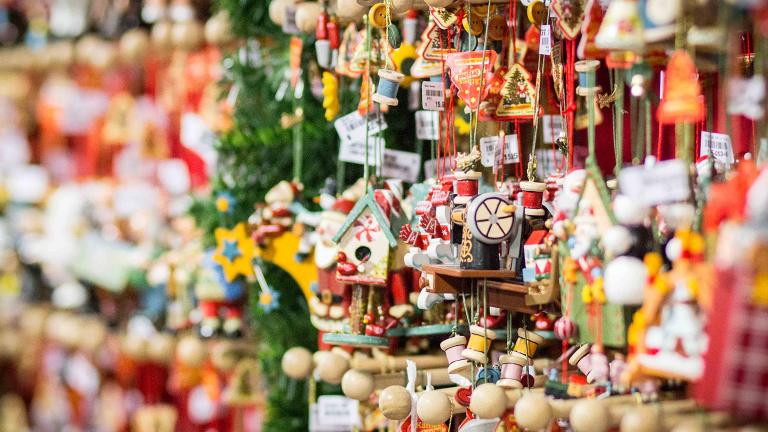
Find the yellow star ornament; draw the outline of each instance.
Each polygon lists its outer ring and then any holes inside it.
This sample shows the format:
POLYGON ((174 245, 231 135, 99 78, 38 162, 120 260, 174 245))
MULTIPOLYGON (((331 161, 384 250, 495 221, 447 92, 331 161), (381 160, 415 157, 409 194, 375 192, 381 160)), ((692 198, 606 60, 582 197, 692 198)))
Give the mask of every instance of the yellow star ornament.
POLYGON ((253 240, 246 234, 245 224, 241 222, 232 229, 221 228, 217 228, 214 233, 216 238, 217 246, 212 259, 217 263, 222 266, 225 278, 227 282, 231 282, 239 276, 252 277, 254 273, 252 261, 255 253, 255 248, 253 240))

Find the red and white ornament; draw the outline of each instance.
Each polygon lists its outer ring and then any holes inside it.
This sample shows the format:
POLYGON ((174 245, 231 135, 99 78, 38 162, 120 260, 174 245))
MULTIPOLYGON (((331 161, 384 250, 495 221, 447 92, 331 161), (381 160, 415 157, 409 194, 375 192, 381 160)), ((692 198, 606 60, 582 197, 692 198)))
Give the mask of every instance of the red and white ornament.
POLYGON ((577 329, 575 324, 573 320, 567 316, 563 316, 554 323, 554 333, 556 337, 562 340, 567 340, 571 338, 575 335, 577 329))

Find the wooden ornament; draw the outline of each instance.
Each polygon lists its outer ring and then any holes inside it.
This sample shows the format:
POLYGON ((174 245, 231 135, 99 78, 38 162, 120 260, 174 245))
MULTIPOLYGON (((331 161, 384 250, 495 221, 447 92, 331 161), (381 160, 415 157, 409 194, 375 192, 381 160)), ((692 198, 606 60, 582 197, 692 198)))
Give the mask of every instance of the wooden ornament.
POLYGON ((417 415, 425 424, 433 425, 442 424, 450 418, 452 409, 450 399, 444 392, 437 390, 428 390, 419 397, 417 404, 417 415))
POLYGON ((237 354, 235 351, 235 345, 232 341, 226 340, 222 340, 211 344, 210 349, 210 357, 211 363, 217 371, 227 374, 233 371, 238 361, 237 354))
POLYGON ((320 379, 331 384, 340 384, 345 373, 349 368, 349 354, 348 354, 342 350, 337 350, 321 357, 318 361, 316 371, 320 379))
POLYGON ((451 6, 455 3, 455 0, 425 0, 425 3, 431 8, 435 8, 440 9, 447 8, 451 6))
POLYGON ((535 0, 528 4, 527 11, 527 16, 529 21, 538 29, 544 21, 547 19, 548 9, 544 2, 540 0, 535 0))
POLYGON ((301 32, 308 34, 314 34, 317 26, 318 18, 323 11, 323 6, 316 2, 302 2, 297 5, 295 16, 296 25, 301 32))
POLYGON ((351 369, 342 376, 341 385, 344 395, 352 399, 360 401, 368 400, 375 389, 375 384, 372 374, 351 369))
POLYGON ((586 399, 576 403, 571 410, 569 418, 571 426, 575 432, 603 432, 607 431, 610 425, 609 423, 610 415, 605 405, 600 401, 593 399, 586 399))
POLYGON ((470 409, 478 418, 485 419, 489 419, 501 417, 506 409, 507 399, 505 392, 502 388, 494 384, 488 383, 484 383, 474 389, 470 401, 470 409))
POLYGON ((487 35, 489 39, 495 41, 499 41, 503 39, 508 29, 506 20, 503 16, 499 15, 495 15, 489 19, 488 28, 488 33, 487 35))
POLYGON ((75 56, 75 51, 73 41, 63 40, 61 41, 54 42, 46 46, 45 50, 48 60, 46 63, 47 67, 54 70, 67 68, 73 63, 75 56))
POLYGON ((644 45, 642 22, 639 15, 637 0, 615 0, 610 3, 595 39, 595 43, 599 48, 618 51, 638 51, 643 49, 644 45))
POLYGON ((79 336, 78 346, 80 350, 88 354, 93 354, 97 352, 100 347, 102 347, 106 340, 107 336, 107 329, 105 324, 100 320, 96 318, 87 318, 82 320, 81 324, 82 324, 79 336))
POLYGON ((552 409, 546 397, 540 393, 529 392, 521 397, 515 405, 514 412, 518 426, 531 431, 538 431, 547 427, 552 419, 553 415, 552 409))
POLYGON ((343 22, 355 22, 359 20, 362 15, 366 13, 367 9, 365 6, 361 5, 355 0, 337 0, 335 12, 337 17, 343 22))
POLYGON ((292 379, 301 380, 306 379, 311 373, 313 365, 312 353, 307 349, 303 347, 292 347, 284 353, 281 362, 281 366, 284 373, 292 379))
POLYGON ((206 42, 212 45, 223 46, 231 43, 236 38, 232 31, 230 15, 225 11, 221 11, 206 21, 204 32, 206 42))
POLYGON ((391 4, 393 10, 395 14, 400 14, 404 13, 413 8, 414 4, 414 0, 392 0, 391 4))
POLYGON ((183 365, 194 367, 201 367, 204 363, 207 357, 207 350, 205 344, 195 336, 187 335, 180 340, 176 348, 176 357, 183 365))
POLYGON ((78 64, 85 65, 90 64, 92 54, 99 45, 101 40, 97 37, 89 34, 84 36, 77 41, 75 45, 75 60, 78 64))
POLYGON ((630 410, 622 418, 620 424, 620 432, 656 432, 660 430, 658 411, 650 407, 641 407, 630 410))
POLYGON ((384 389, 380 394, 378 406, 383 416, 390 420, 401 421, 410 415, 411 409, 411 395, 405 387, 398 385, 394 385, 384 389))
POLYGON ((492 341, 496 339, 496 334, 494 331, 478 325, 472 325, 469 330, 471 334, 467 348, 462 351, 461 355, 465 358, 474 362, 483 364, 487 362, 487 353, 492 341))
POLYGON ((184 51, 193 51, 200 48, 204 40, 204 32, 202 24, 197 21, 191 20, 192 21, 177 22, 172 25, 170 37, 172 46, 177 49, 184 51))
POLYGON ((281 28, 285 22, 286 13, 286 9, 288 6, 296 4, 299 0, 274 0, 269 3, 268 13, 271 21, 281 28))

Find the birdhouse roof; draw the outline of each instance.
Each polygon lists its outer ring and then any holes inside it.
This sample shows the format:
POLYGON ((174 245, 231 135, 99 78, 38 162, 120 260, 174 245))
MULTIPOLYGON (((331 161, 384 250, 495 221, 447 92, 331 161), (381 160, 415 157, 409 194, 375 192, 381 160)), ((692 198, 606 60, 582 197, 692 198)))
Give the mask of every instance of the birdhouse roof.
POLYGON ((397 246, 399 231, 405 220, 404 211, 400 208, 399 199, 389 191, 380 189, 381 190, 370 191, 359 199, 336 234, 332 241, 338 243, 342 237, 352 226, 365 209, 370 209, 372 215, 383 229, 382 230, 392 248, 397 246))

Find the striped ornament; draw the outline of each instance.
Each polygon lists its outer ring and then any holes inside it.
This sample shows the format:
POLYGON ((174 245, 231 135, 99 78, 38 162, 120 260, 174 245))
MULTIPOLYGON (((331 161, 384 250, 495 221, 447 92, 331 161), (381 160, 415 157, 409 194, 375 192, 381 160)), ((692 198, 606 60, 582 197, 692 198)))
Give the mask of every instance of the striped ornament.
POLYGON ((576 327, 574 322, 568 316, 563 316, 558 319, 554 324, 554 333, 556 337, 562 340, 567 340, 574 336, 576 332, 576 327))

